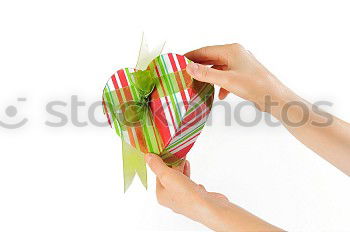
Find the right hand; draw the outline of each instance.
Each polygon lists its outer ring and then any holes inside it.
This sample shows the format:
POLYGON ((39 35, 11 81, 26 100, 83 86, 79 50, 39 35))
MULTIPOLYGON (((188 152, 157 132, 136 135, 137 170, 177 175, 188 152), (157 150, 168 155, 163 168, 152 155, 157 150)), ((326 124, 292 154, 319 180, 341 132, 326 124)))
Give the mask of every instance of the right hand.
POLYGON ((195 79, 199 81, 215 84, 221 87, 218 98, 223 99, 227 96, 229 92, 233 93, 247 100, 255 103, 260 110, 265 111, 265 100, 266 96, 270 96, 272 98, 277 98, 282 94, 288 90, 279 80, 275 77, 247 50, 239 44, 228 44, 230 45, 209 46, 198 49, 185 54, 186 57, 197 63, 190 63, 187 67, 187 72, 195 79), (211 68, 205 65, 213 65, 211 68))

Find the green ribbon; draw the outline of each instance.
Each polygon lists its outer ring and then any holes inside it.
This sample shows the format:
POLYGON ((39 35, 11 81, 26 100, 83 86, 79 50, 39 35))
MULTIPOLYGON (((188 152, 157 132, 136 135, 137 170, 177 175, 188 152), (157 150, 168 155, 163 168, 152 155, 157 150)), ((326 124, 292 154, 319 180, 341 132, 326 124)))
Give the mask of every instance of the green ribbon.
POLYGON ((137 126, 144 121, 144 116, 145 118, 147 113, 149 102, 149 97, 154 89, 156 85, 156 78, 152 76, 150 70, 143 71, 139 71, 132 73, 134 80, 134 84, 136 87, 139 97, 139 101, 130 101, 123 103, 120 107, 119 113, 117 115, 118 120, 122 125, 131 126, 137 126))
POLYGON ((147 189, 147 171, 146 166, 142 152, 136 149, 122 139, 122 148, 123 164, 124 186, 124 194, 130 186, 133 180, 136 173, 137 173, 144 187, 147 189))
MULTIPOLYGON (((134 77, 133 84, 136 88, 138 95, 138 100, 128 101, 119 106, 118 112, 116 116, 118 122, 121 130, 126 130, 126 127, 137 127, 146 122, 150 112, 149 104, 150 96, 154 89, 157 83, 157 78, 152 75, 152 70, 146 70, 142 71, 141 70, 130 74, 134 77)), ((136 173, 137 173, 142 183, 147 190, 147 171, 145 162, 143 156, 145 155, 141 151, 135 148, 126 142, 123 137, 123 133, 120 133, 122 140, 123 170, 124 168, 124 191, 125 193, 131 184, 136 173)), ((182 159, 175 159, 170 162, 165 162, 169 166, 178 166, 182 161, 182 159)), ((166 152, 159 154, 162 159, 167 159, 173 156, 169 153, 166 152)))
MULTIPOLYGON (((147 189, 147 173, 146 164, 144 160, 144 155, 141 151, 129 144, 124 136, 123 130, 126 130, 126 126, 137 126, 141 123, 147 123, 150 118, 149 101, 149 97, 155 87, 157 78, 152 75, 151 70, 146 70, 152 60, 159 56, 162 52, 165 42, 157 44, 153 49, 149 49, 143 34, 136 66, 135 70, 143 70, 132 73, 134 81, 133 85, 136 87, 139 98, 135 101, 128 101, 119 106, 109 103, 110 112, 112 116, 117 134, 121 137, 122 143, 123 168, 124 174, 124 192, 126 192, 132 182, 135 175, 137 174, 145 188, 147 189)), ((109 99, 108 93, 105 98, 109 99)))
MULTIPOLYGON (((139 100, 135 101, 130 101, 123 103, 120 107, 119 111, 116 115, 121 130, 125 130, 125 126, 133 127, 138 126, 146 121, 145 119, 147 116, 149 109, 149 98, 156 85, 156 78, 152 76, 150 70, 146 70, 144 71, 138 71, 131 73, 134 78, 134 83, 133 83, 137 90, 139 96, 139 100)), ((122 150, 123 162, 124 184, 124 191, 125 193, 130 186, 136 173, 137 173, 143 185, 147 190, 147 171, 143 153, 126 142, 125 141, 122 136, 122 150)), ((119 133, 122 135, 124 133, 119 133)))

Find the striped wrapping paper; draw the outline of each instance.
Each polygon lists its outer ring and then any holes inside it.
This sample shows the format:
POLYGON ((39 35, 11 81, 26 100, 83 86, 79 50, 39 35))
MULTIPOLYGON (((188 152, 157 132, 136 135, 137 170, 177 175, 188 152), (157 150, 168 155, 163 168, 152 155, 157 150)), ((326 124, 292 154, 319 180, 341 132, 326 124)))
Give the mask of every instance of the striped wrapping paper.
POLYGON ((138 150, 144 153, 149 152, 159 154, 168 164, 175 163, 180 159, 184 158, 192 147, 204 126, 210 112, 213 100, 214 93, 214 89, 212 85, 195 81, 190 76, 185 70, 187 65, 191 61, 181 55, 171 53, 161 55, 154 59, 147 68, 157 80, 155 88, 150 96, 149 108, 146 113, 143 122, 137 126, 122 125, 116 116, 116 113, 122 104, 129 101, 140 101, 140 96, 136 88, 133 73, 138 70, 127 68, 119 70, 108 80, 103 92, 103 107, 109 123, 123 140, 138 150))

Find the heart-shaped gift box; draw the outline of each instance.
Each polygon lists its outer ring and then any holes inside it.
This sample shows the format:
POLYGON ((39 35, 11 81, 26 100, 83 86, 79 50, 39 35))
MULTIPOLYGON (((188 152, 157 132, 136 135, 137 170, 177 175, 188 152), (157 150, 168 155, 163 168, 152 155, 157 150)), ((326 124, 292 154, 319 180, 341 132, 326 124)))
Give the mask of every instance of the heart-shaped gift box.
POLYGON ((109 123, 121 138, 123 143, 124 181, 125 191, 130 184, 136 171, 139 175, 142 181, 146 186, 145 171, 142 153, 154 153, 160 155, 169 166, 179 165, 192 147, 204 126, 211 110, 214 94, 214 89, 212 85, 194 80, 186 71, 186 66, 191 61, 181 55, 170 53, 161 55, 152 60, 146 70, 138 70, 131 68, 119 69, 108 81, 103 92, 103 107, 109 123), (142 168, 132 167, 137 165, 141 163, 142 168))

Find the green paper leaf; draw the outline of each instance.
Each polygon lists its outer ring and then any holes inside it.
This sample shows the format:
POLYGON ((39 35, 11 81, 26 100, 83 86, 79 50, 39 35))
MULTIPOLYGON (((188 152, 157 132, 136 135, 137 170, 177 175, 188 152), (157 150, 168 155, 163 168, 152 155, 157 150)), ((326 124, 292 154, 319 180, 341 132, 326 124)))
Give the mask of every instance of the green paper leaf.
POLYGON ((138 71, 134 73, 133 73, 135 80, 135 85, 144 97, 147 97, 153 90, 155 86, 156 82, 154 77, 152 77, 150 70, 147 70, 143 71, 138 71))

